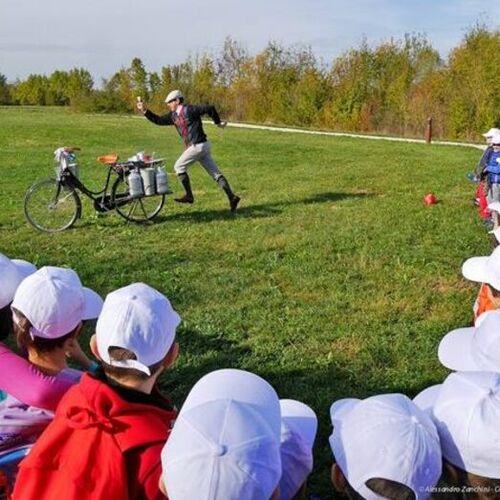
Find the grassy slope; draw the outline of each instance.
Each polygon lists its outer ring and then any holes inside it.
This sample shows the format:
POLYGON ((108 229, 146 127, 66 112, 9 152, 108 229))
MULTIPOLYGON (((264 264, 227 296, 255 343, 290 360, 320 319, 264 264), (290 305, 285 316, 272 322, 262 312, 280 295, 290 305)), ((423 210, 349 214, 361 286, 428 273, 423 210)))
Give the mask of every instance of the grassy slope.
POLYGON ((478 150, 322 137, 207 127, 217 161, 244 202, 236 217, 228 213, 222 193, 198 165, 191 169, 196 201, 193 207, 177 206, 169 199, 156 225, 146 227, 127 225, 115 214, 97 218, 86 201, 82 220, 72 230, 53 236, 37 233, 25 222, 22 211, 23 193, 31 183, 52 173, 52 152, 58 145, 81 145, 82 180, 97 189, 106 170, 95 162, 96 155, 118 151, 124 158, 144 148, 168 159, 169 170, 182 148, 173 129, 157 127, 134 117, 76 115, 61 109, 0 108, 0 155, 1 173, 0 252, 42 264, 71 265, 87 284, 103 294, 134 281, 144 281, 166 293, 184 319, 179 335, 183 355, 175 369, 161 380, 180 404, 191 386, 202 375, 218 367, 239 367, 257 372, 268 379, 283 397, 300 399, 312 406, 321 420, 311 490, 325 499, 331 495, 328 481, 330 456, 327 439, 330 429, 327 411, 332 400, 347 396, 363 397, 380 392, 403 391, 411 396, 425 386, 441 380, 447 374, 435 358, 438 340, 451 328, 467 324, 471 317, 471 306, 476 289, 460 277, 460 265, 465 257, 489 253, 488 241, 471 205, 472 188, 463 175, 477 161, 478 150), (433 190, 442 202, 429 208, 420 202, 424 193, 433 190))

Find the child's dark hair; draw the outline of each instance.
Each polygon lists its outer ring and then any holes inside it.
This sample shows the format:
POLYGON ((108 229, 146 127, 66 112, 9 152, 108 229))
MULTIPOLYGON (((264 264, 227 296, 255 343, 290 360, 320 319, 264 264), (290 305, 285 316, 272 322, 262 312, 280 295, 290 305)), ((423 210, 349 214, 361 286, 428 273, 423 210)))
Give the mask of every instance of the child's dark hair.
POLYGON ((4 307, 0 309, 0 340, 5 340, 13 331, 12 311, 11 310, 10 303, 4 307))
POLYGON ((31 336, 30 331, 32 324, 21 312, 16 309, 13 309, 18 319, 18 323, 14 323, 14 331, 15 331, 18 344, 26 348, 30 347, 39 352, 49 352, 63 347, 65 342, 69 339, 73 337, 79 332, 80 324, 70 332, 56 339, 48 339, 35 336, 31 336))
MULTIPOLYGON (((102 361, 102 364, 105 374, 119 380, 126 380, 145 381, 151 377, 163 364, 163 358, 162 360, 152 365, 148 366, 151 375, 147 375, 146 373, 134 368, 128 368, 117 366, 113 366, 102 361)), ((131 351, 127 349, 115 346, 110 346, 108 352, 111 359, 116 361, 133 360, 137 360, 136 355, 131 351)))
POLYGON ((444 471, 443 478, 445 482, 451 486, 457 486, 464 491, 464 496, 459 498, 462 498, 488 500, 493 500, 498 498, 498 493, 500 490, 500 479, 487 478, 470 473, 463 470, 444 460, 443 459, 444 471), (470 488, 470 492, 466 490, 470 488), (450 469, 452 472, 450 475, 450 469))
MULTIPOLYGON (((375 493, 389 500, 415 500, 416 496, 412 489, 405 485, 395 481, 381 478, 371 478, 365 482, 366 487, 375 493)), ((346 495, 349 500, 364 500, 362 496, 353 489, 351 485, 347 482, 345 492, 346 495)))

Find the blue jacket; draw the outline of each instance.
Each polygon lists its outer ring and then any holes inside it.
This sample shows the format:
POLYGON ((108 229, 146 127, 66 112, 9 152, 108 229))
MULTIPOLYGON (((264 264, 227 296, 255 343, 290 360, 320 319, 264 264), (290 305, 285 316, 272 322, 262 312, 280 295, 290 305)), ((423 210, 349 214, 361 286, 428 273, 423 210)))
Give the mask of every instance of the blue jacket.
POLYGON ((500 183, 500 151, 498 152, 492 152, 488 160, 488 163, 486 169, 488 173, 488 179, 490 183, 500 183))

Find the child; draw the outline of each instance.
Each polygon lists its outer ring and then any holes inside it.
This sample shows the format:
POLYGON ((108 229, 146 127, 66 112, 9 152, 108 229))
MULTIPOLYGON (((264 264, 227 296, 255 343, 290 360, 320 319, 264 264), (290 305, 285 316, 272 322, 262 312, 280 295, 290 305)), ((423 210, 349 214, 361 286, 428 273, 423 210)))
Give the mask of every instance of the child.
POLYGON ((306 492, 307 478, 313 469, 313 459, 312 450, 318 426, 317 418, 313 410, 306 405, 298 401, 286 399, 280 400, 281 414, 281 446, 282 476, 280 482, 280 500, 297 500, 306 498, 306 492))
POLYGON ((431 387, 419 394, 415 399, 416 404, 429 413, 435 422, 440 438, 443 457, 443 482, 458 491, 465 492, 464 498, 485 499, 496 499, 500 490, 500 456, 498 444, 500 440, 500 403, 500 374, 493 372, 456 372, 448 376, 443 384, 431 387))
POLYGON ((240 370, 225 369, 213 372, 200 379, 191 390, 180 412, 170 437, 162 452, 163 473, 161 487, 170 500, 278 500, 281 472, 280 447, 280 406, 277 394, 266 381, 254 374, 240 370))
MULTIPOLYGON (((26 349, 29 363, 44 374, 66 381, 68 385, 76 383, 81 375, 80 371, 69 369, 66 363, 67 356, 71 356, 85 363, 86 357, 81 350, 77 340, 82 324, 83 319, 96 318, 102 306, 102 299, 94 292, 83 287, 76 273, 69 269, 44 267, 23 280, 16 290, 12 304, 14 327, 19 345, 26 349)), ((31 380, 11 379, 20 373, 11 373, 8 364, 8 354, 0 345, 0 355, 4 360, 1 368, 3 380, 11 378, 10 383, 0 388, 9 390, 18 387, 14 394, 10 392, 0 404, 0 452, 33 443, 52 419, 53 413, 49 408, 31 406, 29 402, 19 399, 19 393, 27 393, 33 387, 23 387, 31 380)), ((19 366, 14 361, 14 367, 19 366)))
POLYGON ((17 288, 24 278, 36 271, 36 267, 32 264, 22 260, 10 259, 0 253, 0 340, 4 340, 12 331, 12 316, 10 306, 17 288))
POLYGON ((102 369, 94 375, 84 374, 79 384, 70 389, 59 404, 54 418, 21 465, 13 496, 17 500, 49 500, 62 498, 66 500, 105 499, 158 499, 163 497, 158 488, 161 473, 160 452, 169 435, 176 412, 169 401, 158 392, 156 382, 161 372, 173 364, 178 354, 178 345, 175 341, 175 332, 180 320, 167 298, 147 285, 136 283, 110 293, 106 298, 91 343, 92 352, 102 361, 102 369))
POLYGON ((441 340, 438 350, 438 356, 441 363, 446 367, 454 371, 493 371, 500 372, 500 310, 485 312, 476 323, 475 327, 457 329, 450 332, 441 340))
POLYGON ((496 247, 489 257, 473 257, 466 260, 462 267, 462 273, 465 278, 471 281, 481 283, 481 285, 477 298, 473 307, 474 319, 474 323, 486 311, 500 309, 500 247, 496 247))
POLYGON ((480 159, 476 167, 474 174, 468 174, 468 177, 472 180, 479 183, 476 190, 476 202, 479 207, 480 216, 489 222, 491 215, 487 206, 488 205, 487 196, 488 188, 486 180, 487 174, 486 169, 491 155, 493 151, 491 144, 492 137, 500 132, 500 130, 496 128, 492 128, 482 136, 485 137, 487 146, 480 159))
POLYGON ((346 399, 335 402, 330 409, 333 428, 330 444, 336 462, 332 467, 332 482, 336 490, 352 500, 364 499, 371 500, 383 498, 397 500, 427 499, 441 476, 441 453, 438 435, 432 420, 411 401, 406 396, 398 394, 375 395, 364 400, 346 399))
MULTIPOLYGON (((500 201, 500 133, 498 132, 491 136, 491 143, 492 151, 488 158, 485 171, 488 173, 488 191, 487 195, 488 203, 496 202, 500 201)), ((498 227, 498 218, 497 214, 493 214, 493 220, 494 228, 498 227)))

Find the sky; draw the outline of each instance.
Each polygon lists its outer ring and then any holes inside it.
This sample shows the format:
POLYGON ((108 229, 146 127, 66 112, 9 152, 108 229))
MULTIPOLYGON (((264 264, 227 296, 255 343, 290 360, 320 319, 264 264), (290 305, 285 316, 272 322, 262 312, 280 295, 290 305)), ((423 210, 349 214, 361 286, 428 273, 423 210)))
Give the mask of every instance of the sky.
POLYGON ((213 54, 220 52, 227 35, 239 42, 252 54, 259 52, 272 40, 287 45, 310 46, 314 54, 327 64, 347 49, 358 46, 364 37, 373 45, 392 38, 401 39, 405 33, 423 33, 443 57, 462 40, 466 32, 479 20, 496 29, 500 28, 500 1, 467 0, 207 0, 0 0, 0 72, 10 81, 36 73, 49 74, 57 69, 69 70, 74 67, 87 68, 97 81, 112 74, 122 67, 127 67, 135 56, 141 58, 148 71, 158 71, 165 65, 181 63, 189 56, 207 52, 213 54))

